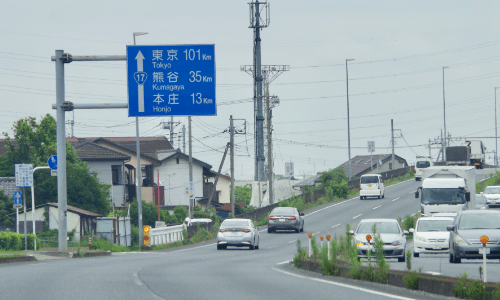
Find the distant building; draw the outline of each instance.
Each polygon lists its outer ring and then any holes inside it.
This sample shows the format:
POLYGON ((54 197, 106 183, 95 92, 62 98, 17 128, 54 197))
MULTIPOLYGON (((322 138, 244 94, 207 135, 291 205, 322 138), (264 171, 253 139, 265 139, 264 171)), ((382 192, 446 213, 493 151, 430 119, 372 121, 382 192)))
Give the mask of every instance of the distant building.
MULTIPOLYGON (((358 178, 365 174, 372 174, 390 171, 406 167, 408 167, 407 161, 403 158, 395 154, 394 163, 394 167, 392 164, 392 154, 388 154, 384 155, 368 155, 356 156, 351 159, 352 178, 358 178)), ((349 175, 349 161, 348 161, 338 166, 344 170, 345 174, 349 175)))

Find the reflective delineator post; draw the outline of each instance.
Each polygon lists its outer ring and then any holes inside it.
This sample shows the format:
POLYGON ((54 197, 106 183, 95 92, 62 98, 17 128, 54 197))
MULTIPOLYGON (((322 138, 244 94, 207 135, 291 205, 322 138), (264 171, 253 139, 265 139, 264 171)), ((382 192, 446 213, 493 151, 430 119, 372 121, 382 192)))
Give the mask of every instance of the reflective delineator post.
POLYGON ((331 236, 330 235, 326 235, 327 242, 328 254, 328 260, 332 259, 331 258, 331 247, 330 249, 331 245, 330 240, 331 236))
POLYGON ((486 249, 487 249, 486 245, 489 240, 489 239, 486 235, 482 235, 484 236, 481 236, 480 240, 483 245, 482 249, 483 255, 483 282, 485 283, 487 282, 487 278, 486 261, 486 249))
POLYGON ((323 247, 323 237, 320 237, 320 242, 321 240, 320 245, 320 249, 324 248, 323 247))
POLYGON ((369 233, 366 237, 366 239, 368 243, 367 253, 369 250, 370 252, 370 246, 372 238, 372 237, 369 233))
POLYGON ((89 236, 89 252, 91 249, 91 236, 89 236))
POLYGON ((308 255, 309 259, 312 255, 312 243, 311 236, 312 238, 312 233, 308 233, 309 240, 308 247, 309 248, 308 255))

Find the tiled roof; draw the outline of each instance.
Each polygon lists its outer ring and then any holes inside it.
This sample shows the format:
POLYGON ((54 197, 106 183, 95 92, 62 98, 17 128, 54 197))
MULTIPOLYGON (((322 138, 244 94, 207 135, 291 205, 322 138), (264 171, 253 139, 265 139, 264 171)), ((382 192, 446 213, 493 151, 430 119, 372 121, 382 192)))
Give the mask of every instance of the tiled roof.
POLYGON ((321 172, 317 174, 294 185, 292 186, 295 187, 310 186, 314 186, 315 184, 320 182, 320 179, 322 172, 321 172))
POLYGON ((91 142, 85 142, 75 146, 77 153, 78 157, 85 161, 106 160, 130 160, 131 156, 126 155, 122 153, 102 146, 91 142))
MULTIPOLYGON (((77 213, 77 214, 90 216, 101 217, 99 214, 88 211, 78 208, 74 207, 70 205, 67 205, 67 210, 70 211, 77 213)), ((46 205, 52 206, 54 207, 58 207, 58 203, 46 203, 46 205)))
MULTIPOLYGON (((352 176, 357 177, 362 175, 369 169, 371 169, 371 164, 375 170, 379 159, 384 163, 392 158, 391 154, 385 155, 371 155, 373 156, 368 155, 356 156, 351 159, 351 164, 352 176)), ((348 161, 339 166, 344 170, 345 174, 349 174, 349 161, 348 161)), ((395 159, 399 161, 400 163, 404 163, 408 165, 405 159, 402 158, 395 154, 395 159)))

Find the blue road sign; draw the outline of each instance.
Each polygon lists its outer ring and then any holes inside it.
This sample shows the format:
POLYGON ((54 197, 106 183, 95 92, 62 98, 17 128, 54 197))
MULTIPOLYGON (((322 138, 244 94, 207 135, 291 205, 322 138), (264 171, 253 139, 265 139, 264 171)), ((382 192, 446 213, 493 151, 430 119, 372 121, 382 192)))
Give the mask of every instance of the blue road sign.
POLYGON ((53 170, 57 170, 57 155, 53 155, 49 157, 48 162, 47 162, 49 167, 53 170))
POLYGON ((13 192, 14 202, 14 207, 22 206, 22 195, 21 191, 15 191, 13 192))
POLYGON ((16 187, 32 187, 33 185, 33 165, 31 164, 15 164, 15 183, 16 187))
POLYGON ((127 46, 127 69, 129 117, 158 116, 189 116, 216 115, 215 72, 215 45, 138 45, 133 46, 127 46))

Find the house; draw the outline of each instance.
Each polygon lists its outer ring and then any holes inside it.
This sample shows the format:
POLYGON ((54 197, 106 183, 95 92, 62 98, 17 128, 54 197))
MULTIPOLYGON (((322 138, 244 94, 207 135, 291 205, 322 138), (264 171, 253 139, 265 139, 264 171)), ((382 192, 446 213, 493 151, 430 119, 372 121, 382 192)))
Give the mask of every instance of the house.
POLYGON ((125 207, 126 202, 130 202, 132 198, 136 196, 134 180, 126 170, 126 162, 130 161, 131 157, 130 155, 126 155, 121 152, 116 151, 92 142, 86 142, 75 145, 78 157, 84 161, 86 161, 91 172, 97 173, 97 178, 103 183, 107 183, 111 185, 111 196, 114 207, 125 207))
POLYGON ((311 186, 313 187, 319 185, 321 182, 321 176, 322 172, 318 172, 317 174, 304 180, 300 181, 300 182, 293 185, 292 188, 296 190, 302 190, 303 187, 307 186, 311 186))
MULTIPOLYGON (((74 239, 79 240, 85 234, 96 234, 96 228, 97 218, 101 217, 101 215, 68 205, 67 206, 67 232, 75 231, 74 239)), ((58 203, 47 203, 35 207, 35 221, 42 221, 47 222, 48 229, 58 229, 58 203)), ((27 209, 26 214, 26 219, 32 224, 32 216, 31 209, 27 209)), ((24 221, 24 212, 19 211, 18 221, 20 222, 24 221)), ((24 227, 20 225, 20 233, 24 227)), ((39 230, 37 225, 36 230, 39 230)), ((15 213, 11 215, 15 216, 15 213)))
MULTIPOLYGON (((214 195, 218 200, 219 203, 230 203, 231 183, 231 178, 228 176, 220 173, 219 178, 217 184, 216 191, 216 195, 214 195)), ((212 171, 213 175, 209 180, 212 184, 215 183, 215 179, 217 175, 217 172, 212 171)))
MULTIPOLYGON (((365 174, 372 174, 385 172, 402 168, 407 167, 408 165, 407 161, 399 156, 395 154, 394 162, 394 166, 392 166, 392 154, 387 154, 385 155, 366 155, 356 156, 351 159, 351 164, 352 178, 358 178, 365 174)), ((349 160, 339 166, 344 170, 345 174, 349 174, 349 160)))
MULTIPOLYGON (((158 177, 160 186, 164 186, 165 190, 164 194, 165 200, 164 206, 172 206, 180 205, 189 206, 189 193, 186 193, 186 186, 189 182, 189 156, 181 152, 179 148, 175 150, 161 150, 157 151, 157 156, 160 164, 156 166, 154 171, 155 175, 154 180, 158 185, 158 177)), ((194 197, 197 202, 207 202, 211 191, 214 184, 208 179, 215 177, 215 173, 210 170, 212 166, 206 162, 193 158, 193 167, 194 197)), ((218 198, 214 197, 213 201, 215 206, 219 202, 218 198)))

